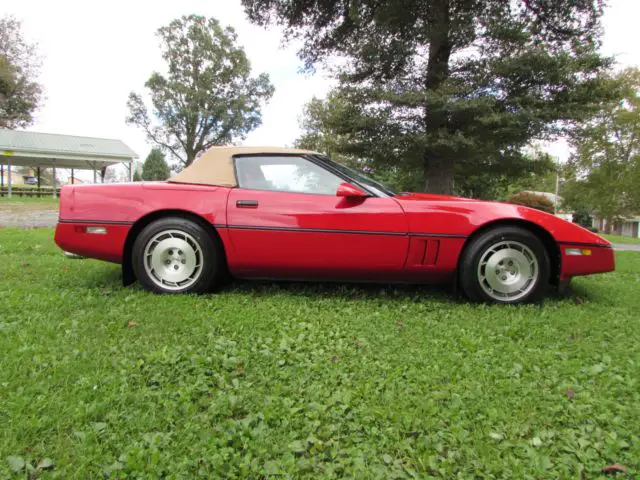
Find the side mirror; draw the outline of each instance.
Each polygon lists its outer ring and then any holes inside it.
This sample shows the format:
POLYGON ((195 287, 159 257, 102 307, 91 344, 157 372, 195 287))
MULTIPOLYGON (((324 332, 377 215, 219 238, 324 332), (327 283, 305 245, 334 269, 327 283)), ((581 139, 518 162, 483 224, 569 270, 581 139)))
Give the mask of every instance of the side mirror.
POLYGON ((365 192, 359 188, 349 183, 344 182, 339 185, 335 194, 339 197, 358 198, 362 198, 370 196, 365 192))

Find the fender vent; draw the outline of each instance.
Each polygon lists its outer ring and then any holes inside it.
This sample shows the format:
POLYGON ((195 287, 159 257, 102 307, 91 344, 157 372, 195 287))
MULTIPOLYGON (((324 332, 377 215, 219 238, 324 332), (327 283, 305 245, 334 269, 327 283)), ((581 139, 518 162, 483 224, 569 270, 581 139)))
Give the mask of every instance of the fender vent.
POLYGON ((427 244, 424 258, 423 263, 425 265, 435 265, 437 261, 438 257, 440 241, 438 240, 428 240, 427 244))
POLYGON ((410 241, 409 254, 407 260, 407 266, 411 267, 432 266, 436 265, 438 259, 440 240, 433 239, 417 238, 413 237, 410 241))

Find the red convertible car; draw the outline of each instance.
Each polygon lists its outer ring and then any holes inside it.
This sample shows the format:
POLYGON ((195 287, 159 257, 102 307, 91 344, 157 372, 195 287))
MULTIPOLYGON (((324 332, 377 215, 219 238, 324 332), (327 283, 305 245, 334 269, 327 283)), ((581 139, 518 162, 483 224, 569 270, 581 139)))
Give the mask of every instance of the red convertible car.
POLYGON ((122 264, 124 284, 137 280, 149 290, 169 293, 210 291, 230 277, 243 278, 395 282, 418 283, 454 282, 470 300, 503 303, 520 303, 538 300, 550 285, 561 285, 578 276, 614 270, 614 255, 610 243, 596 234, 552 215, 522 206, 439 195, 392 192, 383 185, 316 152, 281 148, 213 147, 190 166, 166 182, 64 186, 61 192, 59 220, 54 240, 66 252, 122 264))

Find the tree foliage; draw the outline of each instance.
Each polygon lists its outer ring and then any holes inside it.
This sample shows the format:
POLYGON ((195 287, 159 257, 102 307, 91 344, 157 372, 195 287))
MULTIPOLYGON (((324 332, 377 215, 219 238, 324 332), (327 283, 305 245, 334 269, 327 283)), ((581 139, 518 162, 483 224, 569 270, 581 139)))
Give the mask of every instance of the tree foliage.
POLYGON ((591 229, 593 222, 593 218, 590 212, 582 207, 578 209, 574 209, 572 213, 573 213, 573 222, 583 227, 591 229))
MULTIPOLYGON (((424 187, 422 163, 406 152, 402 158, 391 149, 381 154, 375 154, 375 146, 395 142, 380 135, 365 152, 355 143, 347 125, 357 114, 356 107, 343 101, 339 92, 333 91, 323 100, 314 98, 305 107, 301 121, 302 134, 296 141, 296 147, 319 151, 327 154, 336 160, 356 168, 362 169, 397 191, 421 191, 424 187)), ((474 161, 459 161, 454 167, 454 192, 460 195, 484 199, 505 199, 511 194, 524 190, 554 191, 556 176, 556 165, 549 155, 537 150, 528 149, 510 161, 499 161, 495 157, 479 158, 474 161)))
POLYGON ((523 147, 535 139, 548 139, 568 129, 588 112, 606 92, 601 86, 599 75, 611 62, 598 54, 602 0, 495 0, 482 2, 462 0, 242 0, 250 19, 259 24, 280 23, 288 37, 302 42, 301 56, 308 68, 325 59, 338 57, 336 70, 339 86, 334 94, 340 106, 340 121, 335 122, 334 132, 349 139, 349 150, 339 150, 376 161, 408 166, 410 171, 418 172, 422 188, 433 192, 452 193, 457 165, 469 165, 477 172, 489 166, 499 170, 523 161, 523 147))
MULTIPOLYGON (((44 168, 44 167, 40 169, 40 179, 41 185, 53 185, 53 170, 49 168, 44 168)), ((17 167, 12 167, 12 170, 20 175, 25 176, 37 176, 37 168, 35 168, 24 166, 19 166, 17 167)))
POLYGON ((170 175, 170 170, 165 160, 165 154, 159 149, 153 148, 145 160, 143 164, 141 178, 142 180, 151 181, 163 181, 168 179, 170 175))
POLYGON ((250 64, 243 49, 238 45, 235 31, 230 27, 223 28, 216 19, 192 15, 182 17, 159 29, 158 36, 161 41, 162 55, 167 64, 167 73, 154 72, 144 86, 149 90, 155 121, 151 118, 141 95, 133 92, 129 96, 127 122, 138 126, 144 130, 149 140, 170 153, 184 166, 191 164, 198 154, 214 145, 228 144, 244 138, 248 132, 261 124, 261 105, 273 95, 273 88, 266 73, 252 78, 250 64))
POLYGON ((103 174, 102 183, 120 183, 124 182, 128 180, 125 174, 116 167, 118 166, 111 166, 103 169, 103 174))
POLYGON ((33 123, 33 115, 42 101, 42 87, 36 80, 39 73, 40 61, 36 51, 36 46, 27 42, 24 38, 21 29, 21 23, 16 19, 10 16, 0 18, 0 128, 16 129, 25 127, 33 123))
POLYGON ((575 151, 568 163, 565 174, 567 178, 563 188, 563 196, 567 204, 575 209, 587 209, 606 221, 610 229, 614 221, 626 216, 640 213, 640 69, 626 69, 609 79, 609 88, 619 96, 617 100, 604 103, 600 111, 576 131, 572 138, 572 145, 575 151))

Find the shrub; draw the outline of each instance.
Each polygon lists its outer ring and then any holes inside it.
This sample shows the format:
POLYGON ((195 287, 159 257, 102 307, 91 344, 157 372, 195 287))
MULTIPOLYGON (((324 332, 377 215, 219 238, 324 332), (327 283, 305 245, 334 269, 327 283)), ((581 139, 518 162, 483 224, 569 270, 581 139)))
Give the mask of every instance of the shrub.
POLYGON ((592 227, 593 220, 587 209, 581 208, 575 208, 573 216, 573 222, 583 227, 588 228, 592 227))
POLYGON ((554 212, 554 206, 553 202, 544 196, 526 192, 521 192, 510 197, 507 201, 513 204, 521 205, 536 209, 553 214, 554 212))

